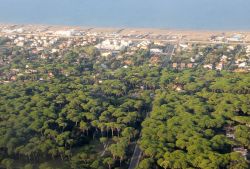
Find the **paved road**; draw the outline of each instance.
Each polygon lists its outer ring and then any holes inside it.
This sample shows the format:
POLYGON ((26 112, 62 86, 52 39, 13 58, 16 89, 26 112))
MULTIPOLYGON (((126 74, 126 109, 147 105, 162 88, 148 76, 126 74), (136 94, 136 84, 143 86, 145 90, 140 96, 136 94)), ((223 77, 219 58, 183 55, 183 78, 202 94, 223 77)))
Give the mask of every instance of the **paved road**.
POLYGON ((102 153, 101 152, 101 157, 103 157, 104 156, 106 152, 108 147, 108 143, 104 145, 104 149, 102 153))
POLYGON ((135 147, 133 155, 131 159, 130 164, 128 169, 134 169, 138 166, 142 152, 141 149, 140 149, 138 144, 136 144, 136 147, 135 147))
POLYGON ((175 46, 173 45, 172 44, 169 50, 170 58, 171 61, 172 59, 172 58, 175 52, 175 46))
MULTIPOLYGON (((133 155, 130 161, 130 164, 128 169, 135 169, 138 165, 139 164, 142 153, 141 149, 140 149, 138 144, 136 144, 133 155)), ((146 118, 149 117, 150 111, 146 113, 146 118)), ((154 101, 154 96, 152 98, 154 101)), ((141 132, 140 134, 140 139, 141 137, 141 132)))

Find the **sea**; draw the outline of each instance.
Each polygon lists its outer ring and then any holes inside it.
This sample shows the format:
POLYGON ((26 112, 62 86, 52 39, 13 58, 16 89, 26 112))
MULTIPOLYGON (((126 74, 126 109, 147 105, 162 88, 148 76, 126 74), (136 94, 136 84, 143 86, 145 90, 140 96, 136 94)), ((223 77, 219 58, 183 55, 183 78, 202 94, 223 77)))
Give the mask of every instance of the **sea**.
POLYGON ((124 28, 128 27, 149 28, 189 29, 198 30, 250 30, 250 0, 0 0, 0 23, 31 24, 69 25, 74 26, 107 27, 113 27, 124 28))

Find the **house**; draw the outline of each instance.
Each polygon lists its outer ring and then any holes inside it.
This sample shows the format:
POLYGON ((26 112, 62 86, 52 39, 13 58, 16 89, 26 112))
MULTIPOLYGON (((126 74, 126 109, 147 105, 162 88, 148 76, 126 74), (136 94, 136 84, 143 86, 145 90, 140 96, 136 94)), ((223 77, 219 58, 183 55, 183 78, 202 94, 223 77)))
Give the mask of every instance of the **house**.
POLYGON ((101 66, 102 68, 107 69, 108 68, 107 65, 103 64, 101 64, 101 66))
POLYGON ((51 72, 48 73, 49 78, 55 77, 53 76, 55 75, 51 72))
POLYGON ((43 51, 45 49, 42 47, 37 47, 37 51, 43 51))
POLYGON ((250 46, 249 44, 246 48, 246 53, 250 53, 250 46))
POLYGON ((20 72, 20 69, 12 69, 10 70, 14 73, 16 73, 20 72))
POLYGON ((129 51, 125 53, 125 55, 132 56, 136 53, 133 51, 129 51))
POLYGON ((101 52, 101 56, 104 57, 112 56, 112 52, 101 52))
POLYGON ((16 46, 21 47, 25 46, 24 45, 24 42, 18 42, 16 45, 16 46))
POLYGON ((246 60, 248 59, 240 58, 234 61, 236 62, 234 63, 238 64, 244 62, 248 61, 246 60))
POLYGON ((123 55, 119 55, 115 58, 119 60, 123 59, 124 56, 123 55))
POLYGON ((216 70, 220 70, 221 71, 224 67, 224 66, 223 62, 219 62, 221 63, 218 63, 215 67, 216 70))
POLYGON ((180 66, 181 70, 182 69, 186 68, 186 63, 181 63, 180 66))
POLYGON ((24 41, 26 39, 23 37, 18 37, 17 40, 20 41, 24 41))
POLYGON ((226 137, 231 139, 235 139, 234 130, 235 130, 233 126, 228 125, 224 127, 223 130, 225 131, 226 135, 226 137))
POLYGON ((227 132, 226 137, 231 139, 235 139, 235 135, 232 133, 228 133, 227 132))
POLYGON ((226 62, 228 58, 226 55, 223 55, 220 60, 222 62, 226 62))
POLYGON ((30 74, 34 74, 38 72, 37 70, 32 69, 29 69, 25 70, 25 73, 30 74))
POLYGON ((160 60, 159 56, 156 55, 150 58, 150 63, 153 64, 157 64, 161 61, 160 60))
POLYGON ((140 49, 142 49, 147 50, 148 48, 148 46, 141 46, 140 49))
POLYGON ((192 56, 190 59, 191 62, 195 62, 195 60, 192 56))
POLYGON ((130 60, 126 60, 125 59, 124 64, 128 65, 132 65, 133 62, 130 60))
POLYGON ((235 49, 235 47, 233 46, 229 46, 227 47, 228 51, 231 51, 235 49))
POLYGON ((30 69, 28 70, 32 73, 38 73, 38 71, 34 69, 30 69))
POLYGON ((35 49, 34 49, 30 52, 33 54, 38 54, 38 51, 35 49))
POLYGON ((173 89, 179 92, 183 91, 184 89, 184 85, 180 84, 175 84, 173 87, 173 89))
POLYGON ((150 41, 143 41, 137 45, 138 48, 147 49, 148 47, 151 43, 150 41))
POLYGON ((47 59, 49 56, 45 54, 43 54, 39 57, 42 59, 47 59))
POLYGON ((59 49, 55 49, 55 48, 51 50, 51 53, 56 53, 60 51, 59 49))
POLYGON ((137 51, 138 49, 138 47, 137 46, 134 46, 130 47, 130 50, 133 51, 137 51))
POLYGON ((184 44, 180 43, 179 46, 184 49, 187 49, 188 48, 188 44, 184 44))
POLYGON ((199 57, 204 55, 204 52, 200 52, 198 53, 200 54, 196 55, 196 59, 200 58, 199 57))
POLYGON ((12 81, 16 81, 17 80, 16 76, 13 76, 9 79, 12 81))
POLYGON ((172 66, 173 68, 177 68, 178 66, 178 64, 177 63, 173 63, 172 66))
POLYGON ((188 63, 187 66, 189 68, 193 68, 193 63, 188 63))
POLYGON ((248 150, 243 147, 236 147, 232 149, 234 150, 232 151, 240 153, 246 160, 247 158, 248 150))
POLYGON ((237 67, 241 68, 245 68, 247 66, 247 62, 243 62, 237 65, 239 66, 237 67))
POLYGON ((214 41, 219 42, 221 42, 225 41, 225 37, 223 36, 216 36, 214 39, 214 41))
POLYGON ((208 69, 213 69, 213 65, 211 64, 207 64, 202 67, 208 69))
POLYGON ((146 87, 142 85, 141 87, 140 85, 140 89, 144 90, 146 87))
POLYGON ((25 74, 22 73, 18 73, 17 76, 23 76, 25 74))
POLYGON ((154 44, 160 46, 164 46, 165 44, 159 41, 155 41, 154 44))

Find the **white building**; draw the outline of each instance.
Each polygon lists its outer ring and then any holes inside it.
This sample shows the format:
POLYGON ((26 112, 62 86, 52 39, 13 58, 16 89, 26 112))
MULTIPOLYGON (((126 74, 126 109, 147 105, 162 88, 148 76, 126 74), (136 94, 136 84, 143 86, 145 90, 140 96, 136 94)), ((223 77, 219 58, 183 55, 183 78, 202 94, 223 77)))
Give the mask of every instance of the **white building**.
POLYGON ((180 43, 179 46, 184 49, 187 49, 188 48, 188 44, 186 44, 180 43))
POLYGON ((119 40, 112 40, 106 39, 108 40, 105 40, 99 44, 98 43, 95 47, 99 49, 110 50, 122 50, 131 45, 132 43, 131 41, 119 40))
POLYGON ((241 68, 245 68, 247 65, 247 63, 245 62, 243 62, 237 65, 239 66, 237 67, 241 68))
POLYGON ((56 30, 55 35, 60 36, 72 36, 76 34, 77 32, 76 31, 72 29, 73 30, 63 30, 57 31, 56 30))
POLYGON ((225 39, 225 37, 223 36, 217 36, 215 39, 215 41, 219 42, 223 42, 225 39))
POLYGON ((156 54, 164 53, 163 52, 163 50, 158 48, 157 48, 150 49, 150 52, 156 54))
POLYGON ((102 52, 101 55, 103 57, 107 57, 112 55, 112 52, 102 52))
POLYGON ((137 46, 139 48, 144 48, 144 49, 148 47, 151 43, 150 41, 144 41, 140 42, 137 46))
POLYGON ((223 55, 220 60, 223 62, 226 62, 228 58, 226 55, 223 55))
POLYGON ((240 34, 236 34, 231 37, 227 38, 228 41, 233 42, 238 42, 243 40, 243 36, 240 34))
POLYGON ((250 46, 249 44, 246 48, 246 53, 250 53, 250 46))
POLYGON ((16 46, 21 47, 25 46, 24 45, 24 42, 18 42, 16 45, 16 46))
POLYGON ((234 50, 236 48, 233 46, 229 46, 226 48, 230 51, 234 50))
POLYGON ((248 60, 244 58, 240 58, 234 61, 236 62, 234 63, 239 64, 243 62, 246 62, 248 60))
POLYGON ((195 61, 196 60, 192 57, 191 56, 190 60, 193 64, 195 61))
POLYGON ((53 48, 51 51, 51 53, 56 53, 60 51, 59 49, 53 48))
POLYGON ((211 64, 207 64, 203 66, 203 68, 212 69, 213 69, 213 65, 211 64))

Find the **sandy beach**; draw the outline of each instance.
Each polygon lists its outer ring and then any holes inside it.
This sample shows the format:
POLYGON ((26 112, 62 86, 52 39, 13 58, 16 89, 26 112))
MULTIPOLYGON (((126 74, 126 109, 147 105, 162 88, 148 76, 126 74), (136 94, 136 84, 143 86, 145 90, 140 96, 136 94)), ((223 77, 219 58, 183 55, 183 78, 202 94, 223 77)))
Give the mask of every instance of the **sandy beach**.
POLYGON ((75 26, 53 25, 49 25, 27 24, 10 24, 0 23, 0 28, 3 29, 9 28, 14 29, 23 28, 21 29, 28 30, 34 32, 54 31, 63 30, 75 30, 87 32, 92 33, 108 33, 106 34, 114 33, 118 33, 121 35, 151 35, 155 36, 160 35, 166 35, 180 37, 187 40, 195 40, 202 41, 207 40, 212 36, 223 36, 228 37, 232 36, 236 34, 240 34, 244 37, 245 41, 250 41, 250 31, 232 30, 193 30, 177 29, 173 29, 141 28, 123 28, 101 27, 93 27, 75 26))

